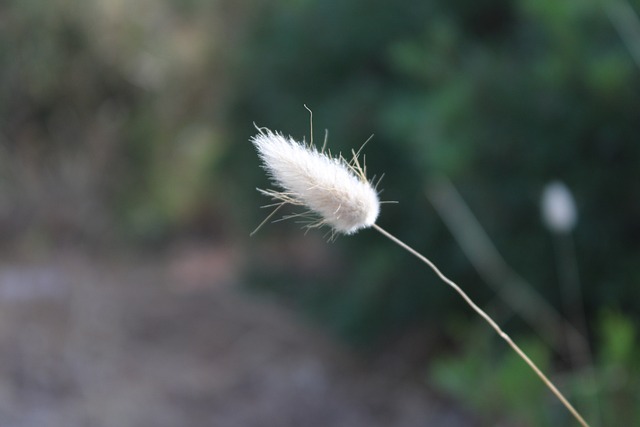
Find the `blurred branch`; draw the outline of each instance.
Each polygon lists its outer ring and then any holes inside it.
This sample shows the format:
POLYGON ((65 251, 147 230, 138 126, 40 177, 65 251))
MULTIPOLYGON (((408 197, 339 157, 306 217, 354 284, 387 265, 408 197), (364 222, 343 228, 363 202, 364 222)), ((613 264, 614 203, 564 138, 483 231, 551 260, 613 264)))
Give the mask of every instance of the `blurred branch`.
POLYGON ((468 258, 484 281, 553 348, 563 354, 567 354, 566 341, 580 342, 583 346, 587 346, 585 337, 565 320, 559 312, 553 307, 508 265, 453 185, 445 176, 432 180, 427 187, 426 195, 468 258))
POLYGON ((621 38, 623 42, 633 58, 637 66, 640 68, 640 19, 629 3, 625 0, 603 0, 602 5, 609 19, 621 38))

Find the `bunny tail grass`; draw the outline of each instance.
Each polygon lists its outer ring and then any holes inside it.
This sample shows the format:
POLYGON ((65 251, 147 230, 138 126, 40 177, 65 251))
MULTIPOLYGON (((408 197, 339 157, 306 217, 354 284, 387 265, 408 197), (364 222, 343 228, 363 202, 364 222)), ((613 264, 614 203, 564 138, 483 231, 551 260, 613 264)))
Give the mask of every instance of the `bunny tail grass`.
MULTIPOLYGON (((353 159, 349 162, 343 156, 334 157, 322 150, 318 151, 313 145, 299 142, 280 133, 257 127, 259 133, 251 139, 273 183, 284 190, 258 190, 263 194, 272 198, 278 207, 287 204, 306 207, 310 213, 315 214, 315 220, 307 224, 307 229, 327 225, 331 227, 334 233, 352 234, 361 229, 369 227, 376 221, 381 206, 375 186, 366 178, 366 168, 358 159, 359 152, 352 151, 353 159)), ((306 217, 307 212, 293 216, 306 217)))
POLYGON ((372 227, 396 244, 416 257, 432 269, 440 279, 455 290, 475 312, 481 316, 511 347, 530 367, 583 427, 590 427, 584 419, 547 377, 527 355, 523 351, 519 346, 515 344, 508 334, 506 334, 492 318, 471 300, 471 299, 459 286, 444 275, 431 261, 403 242, 376 224, 373 224, 372 227))

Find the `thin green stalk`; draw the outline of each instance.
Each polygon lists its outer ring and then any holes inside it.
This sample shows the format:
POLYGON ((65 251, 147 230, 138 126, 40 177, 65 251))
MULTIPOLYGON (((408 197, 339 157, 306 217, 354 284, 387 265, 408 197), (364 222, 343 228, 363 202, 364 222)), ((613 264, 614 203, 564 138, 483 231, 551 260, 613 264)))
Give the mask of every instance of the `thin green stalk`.
MULTIPOLYGON (((565 234, 555 234, 554 239, 554 244, 558 266, 563 303, 566 315, 581 333, 582 336, 587 336, 588 329, 583 294, 580 281, 577 258, 573 237, 571 233, 565 234)), ((588 340, 577 340, 568 335, 569 346, 574 369, 583 369, 587 380, 593 391, 593 405, 592 420, 599 420, 599 425, 603 423, 595 365, 593 358, 593 351, 588 340)))

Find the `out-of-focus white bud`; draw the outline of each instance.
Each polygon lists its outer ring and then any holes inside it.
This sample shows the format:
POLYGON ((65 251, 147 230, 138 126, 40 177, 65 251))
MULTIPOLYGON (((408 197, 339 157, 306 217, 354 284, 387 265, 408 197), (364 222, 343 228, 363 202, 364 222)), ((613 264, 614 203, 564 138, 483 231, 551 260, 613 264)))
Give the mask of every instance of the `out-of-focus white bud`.
POLYGON ((577 214, 575 202, 571 192, 565 184, 559 181, 555 181, 548 184, 545 188, 542 195, 541 204, 542 216, 545 224, 552 232, 564 234, 571 232, 575 226, 577 219, 577 214))

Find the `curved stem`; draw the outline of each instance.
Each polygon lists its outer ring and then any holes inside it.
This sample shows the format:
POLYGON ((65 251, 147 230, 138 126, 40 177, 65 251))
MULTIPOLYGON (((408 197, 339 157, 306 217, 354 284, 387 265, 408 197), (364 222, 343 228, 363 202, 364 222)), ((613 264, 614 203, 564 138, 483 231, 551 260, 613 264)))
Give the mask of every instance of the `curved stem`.
POLYGON ((583 418, 564 396, 537 366, 513 341, 499 326, 491 317, 472 301, 470 297, 456 284, 445 276, 431 261, 397 238, 374 223, 373 228, 416 257, 431 268, 441 280, 454 289, 476 313, 480 315, 511 347, 530 367, 562 403, 583 427, 590 427, 583 418))

